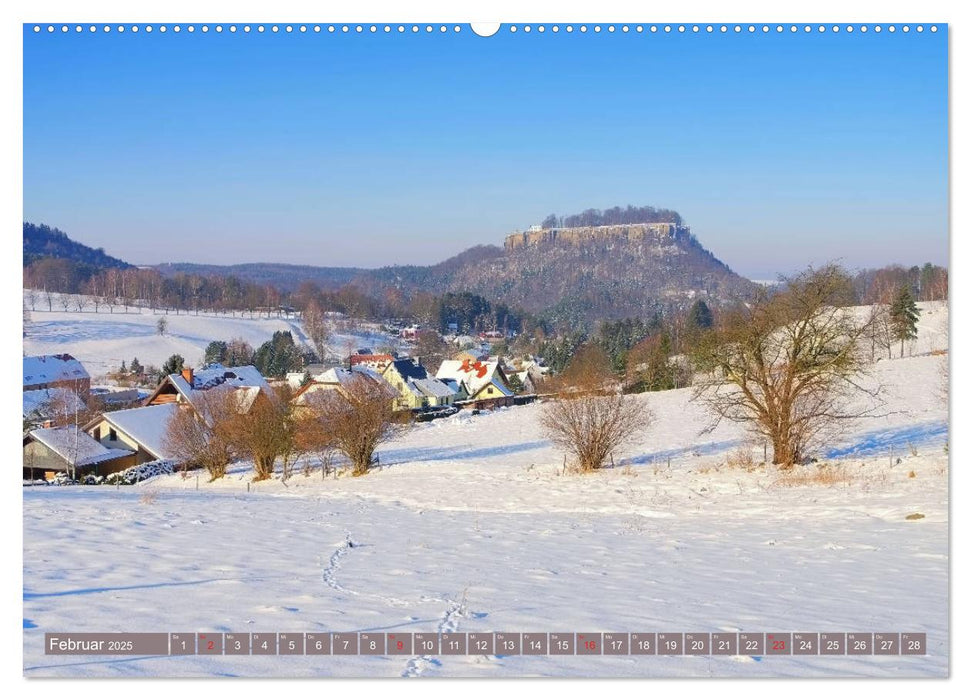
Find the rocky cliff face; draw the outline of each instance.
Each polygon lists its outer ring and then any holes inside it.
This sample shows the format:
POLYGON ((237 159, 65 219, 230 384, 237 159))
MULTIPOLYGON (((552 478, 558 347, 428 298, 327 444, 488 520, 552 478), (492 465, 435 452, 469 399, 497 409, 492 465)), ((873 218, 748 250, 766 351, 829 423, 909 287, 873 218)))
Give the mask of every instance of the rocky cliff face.
POLYGON ((534 228, 522 233, 517 232, 506 237, 503 248, 508 252, 527 247, 556 243, 574 245, 581 245, 587 243, 626 242, 635 243, 653 241, 660 244, 674 240, 682 240, 691 236, 687 227, 672 223, 644 223, 640 224, 610 225, 563 228, 534 228))

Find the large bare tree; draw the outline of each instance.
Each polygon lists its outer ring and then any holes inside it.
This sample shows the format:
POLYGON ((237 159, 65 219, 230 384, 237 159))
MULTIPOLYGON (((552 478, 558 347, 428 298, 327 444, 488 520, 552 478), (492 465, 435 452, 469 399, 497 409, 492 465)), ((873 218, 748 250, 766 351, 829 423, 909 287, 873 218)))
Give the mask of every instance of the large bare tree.
POLYGON ((833 265, 809 270, 785 281, 780 291, 767 292, 752 302, 721 315, 721 323, 697 346, 697 365, 707 371, 706 378, 697 383, 694 397, 709 408, 717 420, 725 419, 749 425, 773 445, 773 463, 787 468, 803 460, 809 450, 848 425, 851 420, 873 412, 880 389, 862 384, 872 335, 872 319, 851 310, 851 279, 837 266, 833 265))
POLYGON ((321 443, 330 444, 351 461, 354 476, 366 475, 374 465, 374 454, 379 444, 390 439, 403 429, 401 418, 393 409, 394 393, 387 385, 367 376, 354 376, 338 389, 314 391, 307 394, 304 406, 313 417, 312 426, 330 436, 321 443))
POLYGON ((271 478, 277 457, 284 457, 285 476, 289 476, 289 470, 295 451, 294 439, 296 427, 294 419, 293 407, 289 400, 289 392, 283 387, 267 392, 261 390, 251 403, 246 396, 237 392, 239 405, 228 431, 229 441, 236 451, 251 456, 256 473, 255 482, 271 478))

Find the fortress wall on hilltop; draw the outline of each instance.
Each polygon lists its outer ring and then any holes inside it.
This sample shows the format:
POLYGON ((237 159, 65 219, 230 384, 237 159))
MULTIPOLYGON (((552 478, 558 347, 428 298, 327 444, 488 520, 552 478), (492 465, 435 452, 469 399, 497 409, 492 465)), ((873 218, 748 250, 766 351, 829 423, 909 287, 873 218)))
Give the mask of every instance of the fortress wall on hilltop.
POLYGON ((542 229, 511 234, 505 238, 504 247, 507 252, 520 248, 544 244, 559 243, 569 245, 578 245, 588 242, 601 242, 613 239, 636 242, 652 239, 659 242, 666 240, 677 240, 689 234, 689 228, 672 223, 646 223, 644 224, 610 225, 606 226, 542 229))

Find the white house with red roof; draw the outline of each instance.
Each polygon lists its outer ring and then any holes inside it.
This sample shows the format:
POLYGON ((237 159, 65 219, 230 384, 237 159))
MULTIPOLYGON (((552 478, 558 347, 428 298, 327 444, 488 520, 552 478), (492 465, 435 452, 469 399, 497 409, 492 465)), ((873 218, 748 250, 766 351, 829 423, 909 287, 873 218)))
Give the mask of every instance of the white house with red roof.
POLYGON ((458 400, 495 405, 511 405, 515 394, 508 386, 508 380, 498 360, 471 360, 467 358, 462 360, 444 360, 435 376, 442 381, 455 381, 458 389, 458 400))

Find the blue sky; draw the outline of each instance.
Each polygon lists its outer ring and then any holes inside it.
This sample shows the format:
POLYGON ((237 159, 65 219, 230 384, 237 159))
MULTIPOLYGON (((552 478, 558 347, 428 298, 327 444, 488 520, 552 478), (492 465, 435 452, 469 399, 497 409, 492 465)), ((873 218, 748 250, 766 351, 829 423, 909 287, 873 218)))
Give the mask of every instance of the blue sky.
POLYGON ((481 39, 470 32, 440 34, 158 33, 36 33, 24 27, 24 219, 57 226, 81 241, 136 263, 175 261, 227 263, 262 261, 371 267, 399 263, 434 263, 477 243, 500 243, 505 234, 538 222, 547 214, 631 204, 676 208, 705 246, 740 273, 761 279, 837 258, 850 267, 947 261, 947 29, 934 33, 630 34, 507 33, 481 39))

